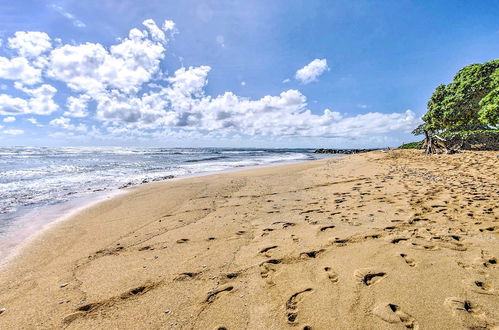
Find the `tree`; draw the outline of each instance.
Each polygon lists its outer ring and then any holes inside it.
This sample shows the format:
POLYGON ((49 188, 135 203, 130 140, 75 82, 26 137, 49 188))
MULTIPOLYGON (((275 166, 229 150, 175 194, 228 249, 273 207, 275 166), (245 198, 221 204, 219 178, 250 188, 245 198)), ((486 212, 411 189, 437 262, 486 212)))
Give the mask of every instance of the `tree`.
POLYGON ((474 64, 466 66, 457 73, 451 83, 447 85, 439 85, 431 97, 427 105, 428 111, 423 117, 424 122, 423 126, 419 129, 419 134, 423 131, 434 133, 445 131, 454 131, 476 129, 486 129, 490 126, 497 126, 499 122, 499 58, 482 64, 474 64))
POLYGON ((491 76, 492 81, 491 83, 492 89, 480 102, 481 110, 480 108, 479 115, 480 121, 489 125, 495 127, 499 126, 499 70, 496 70, 491 76))

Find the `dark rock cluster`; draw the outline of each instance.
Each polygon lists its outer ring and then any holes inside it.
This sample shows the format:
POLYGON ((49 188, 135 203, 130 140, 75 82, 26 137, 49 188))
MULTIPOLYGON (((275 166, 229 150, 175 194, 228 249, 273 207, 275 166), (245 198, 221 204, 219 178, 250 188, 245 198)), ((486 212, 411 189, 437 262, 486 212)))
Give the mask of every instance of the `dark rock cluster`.
POLYGON ((314 153, 319 153, 338 154, 352 154, 368 152, 378 150, 380 149, 326 149, 322 148, 314 151, 314 153))
POLYGON ((129 187, 134 186, 138 184, 145 184, 150 182, 154 182, 172 179, 175 177, 172 175, 168 175, 166 176, 150 179, 144 179, 139 183, 129 182, 118 188, 120 189, 124 189, 129 187))

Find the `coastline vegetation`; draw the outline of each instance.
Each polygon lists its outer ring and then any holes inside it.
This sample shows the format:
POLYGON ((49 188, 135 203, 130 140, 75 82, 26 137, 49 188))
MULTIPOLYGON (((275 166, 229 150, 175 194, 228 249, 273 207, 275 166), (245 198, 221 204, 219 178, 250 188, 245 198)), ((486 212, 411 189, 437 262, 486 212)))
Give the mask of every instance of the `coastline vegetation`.
POLYGON ((471 64, 458 71, 451 83, 447 85, 442 84, 437 87, 427 104, 428 111, 422 118, 424 122, 413 130, 414 135, 425 135, 425 140, 418 142, 408 143, 398 147, 402 149, 426 148, 426 153, 434 153, 439 151, 448 152, 459 149, 497 150, 499 146, 499 58, 482 64, 471 64))

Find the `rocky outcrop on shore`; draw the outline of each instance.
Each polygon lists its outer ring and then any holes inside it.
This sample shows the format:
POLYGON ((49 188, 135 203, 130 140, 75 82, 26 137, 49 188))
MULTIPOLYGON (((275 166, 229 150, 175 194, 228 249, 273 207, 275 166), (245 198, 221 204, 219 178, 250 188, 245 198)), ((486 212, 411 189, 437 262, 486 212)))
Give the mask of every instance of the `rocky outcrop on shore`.
POLYGON ((327 149, 321 148, 316 150, 315 149, 314 153, 318 153, 337 154, 352 154, 363 153, 377 150, 381 150, 379 149, 327 149))

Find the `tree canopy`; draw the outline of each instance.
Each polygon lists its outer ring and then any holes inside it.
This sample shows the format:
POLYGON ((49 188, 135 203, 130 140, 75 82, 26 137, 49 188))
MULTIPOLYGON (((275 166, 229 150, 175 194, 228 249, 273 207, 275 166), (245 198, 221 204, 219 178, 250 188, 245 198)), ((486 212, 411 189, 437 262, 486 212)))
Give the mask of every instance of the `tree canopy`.
POLYGON ((482 64, 474 64, 466 66, 457 73, 451 83, 447 85, 439 85, 431 97, 427 105, 428 111, 423 117, 424 124, 421 125, 412 132, 419 135, 425 131, 432 132, 453 131, 477 129, 485 129, 499 126, 499 58, 482 64))

